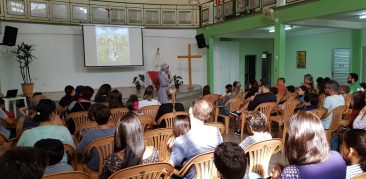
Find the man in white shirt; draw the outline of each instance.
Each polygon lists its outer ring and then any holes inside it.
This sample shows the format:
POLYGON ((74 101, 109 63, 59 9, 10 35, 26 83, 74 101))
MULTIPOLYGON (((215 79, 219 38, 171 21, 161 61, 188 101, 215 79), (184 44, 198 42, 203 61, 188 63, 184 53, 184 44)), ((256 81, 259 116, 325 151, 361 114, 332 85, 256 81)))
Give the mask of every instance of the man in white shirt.
MULTIPOLYGON (((343 105, 345 105, 344 97, 341 95, 339 95, 339 85, 337 81, 332 80, 328 82, 327 82, 325 91, 328 96, 325 99, 323 105, 324 108, 327 109, 328 113, 332 113, 333 110, 337 107, 343 105)), ((328 129, 330 125, 332 120, 333 114, 329 114, 328 116, 321 121, 324 128, 324 129, 328 129)))
MULTIPOLYGON (((217 146, 223 142, 221 134, 218 128, 211 126, 205 125, 203 122, 209 118, 212 111, 212 107, 211 103, 199 98, 200 99, 195 99, 192 106, 189 110, 191 125, 190 131, 183 135, 176 138, 172 148, 171 159, 170 163, 177 168, 181 168, 188 161, 192 158, 202 153, 211 151, 215 150, 216 146, 217 146)), ((184 177, 185 178, 195 178, 195 168, 191 167, 184 177)))

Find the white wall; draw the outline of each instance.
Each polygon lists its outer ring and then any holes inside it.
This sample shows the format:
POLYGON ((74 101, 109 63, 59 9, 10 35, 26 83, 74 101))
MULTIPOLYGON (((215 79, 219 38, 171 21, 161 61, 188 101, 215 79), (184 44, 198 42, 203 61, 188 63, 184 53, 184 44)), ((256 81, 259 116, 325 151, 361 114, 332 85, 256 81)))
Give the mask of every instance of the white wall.
MULTIPOLYGON (((19 23, 1 22, 2 33, 5 25, 19 27, 17 43, 25 42, 29 44, 35 44, 35 49, 34 54, 37 58, 30 66, 32 77, 35 84, 35 91, 51 92, 54 91, 63 91, 64 86, 69 84, 74 86, 79 84, 92 86, 93 88, 97 88, 103 83, 108 83, 115 87, 120 87, 133 86, 132 81, 133 77, 140 73, 147 75, 146 72, 153 69, 155 57, 156 49, 160 48, 162 61, 170 64, 171 68, 172 74, 177 74, 182 76, 185 84, 188 84, 187 60, 178 60, 175 56, 187 54, 187 44, 191 42, 193 54, 206 54, 206 50, 198 50, 194 37, 196 33, 194 29, 180 30, 169 29, 164 30, 156 29, 143 29, 143 52, 145 65, 140 67, 84 68, 83 42, 81 26, 52 25, 19 23)), ((21 80, 20 72, 16 62, 10 52, 0 54, 0 88, 3 93, 10 89, 20 88, 21 80)), ((201 59, 193 60, 193 66, 192 70, 193 74, 193 84, 206 85, 206 74, 207 68, 205 56, 201 59)), ((3 53, 7 51, 4 47, 0 47, 3 53)))

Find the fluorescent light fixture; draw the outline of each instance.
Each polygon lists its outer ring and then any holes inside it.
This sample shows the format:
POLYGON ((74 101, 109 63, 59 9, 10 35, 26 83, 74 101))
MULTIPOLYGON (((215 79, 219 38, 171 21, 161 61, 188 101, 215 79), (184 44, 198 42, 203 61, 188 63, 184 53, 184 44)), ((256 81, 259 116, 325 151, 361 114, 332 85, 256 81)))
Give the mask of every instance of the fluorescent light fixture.
MULTIPOLYGON (((286 25, 285 27, 285 31, 287 31, 293 29, 293 26, 289 25, 286 25)), ((273 26, 269 28, 268 29, 270 33, 274 33, 275 32, 275 28, 273 26)))
POLYGON ((359 19, 366 19, 366 14, 362 15, 361 16, 360 14, 359 19))

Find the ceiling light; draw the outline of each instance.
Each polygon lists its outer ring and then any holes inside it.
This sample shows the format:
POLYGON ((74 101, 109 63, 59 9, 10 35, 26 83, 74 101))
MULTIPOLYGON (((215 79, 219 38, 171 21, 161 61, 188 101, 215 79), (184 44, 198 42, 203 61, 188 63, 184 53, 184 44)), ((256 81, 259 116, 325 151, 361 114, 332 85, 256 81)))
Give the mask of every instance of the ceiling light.
MULTIPOLYGON (((293 26, 289 25, 286 25, 285 27, 285 31, 293 29, 293 26)), ((268 29, 270 33, 271 33, 275 32, 275 28, 273 27, 271 27, 268 29)))
POLYGON ((360 14, 359 19, 366 19, 366 15, 361 15, 360 14))

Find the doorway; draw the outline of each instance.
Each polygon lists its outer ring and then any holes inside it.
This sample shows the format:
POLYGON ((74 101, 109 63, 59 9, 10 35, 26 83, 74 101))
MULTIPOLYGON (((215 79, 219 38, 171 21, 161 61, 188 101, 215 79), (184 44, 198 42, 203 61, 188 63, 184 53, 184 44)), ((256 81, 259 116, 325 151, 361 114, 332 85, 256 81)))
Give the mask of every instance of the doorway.
POLYGON ((249 82, 253 80, 255 80, 256 70, 255 72, 256 66, 256 55, 246 55, 245 58, 245 88, 248 89, 249 87, 249 82))
POLYGON ((264 79, 270 82, 272 79, 272 54, 268 53, 264 53, 262 56, 262 79, 264 79))

